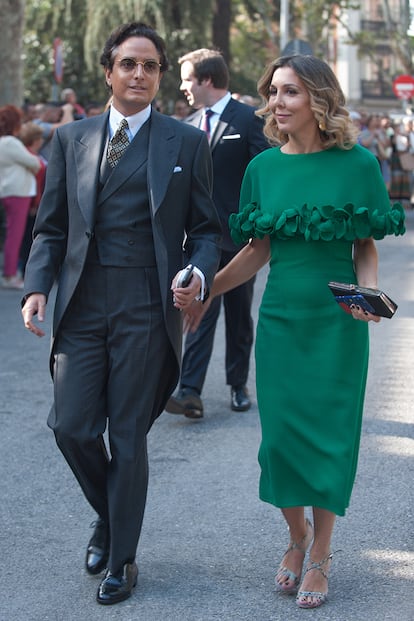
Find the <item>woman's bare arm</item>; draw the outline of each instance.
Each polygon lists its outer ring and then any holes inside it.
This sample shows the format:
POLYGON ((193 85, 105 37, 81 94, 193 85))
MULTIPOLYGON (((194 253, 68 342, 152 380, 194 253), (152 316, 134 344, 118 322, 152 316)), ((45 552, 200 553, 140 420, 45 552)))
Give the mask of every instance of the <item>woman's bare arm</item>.
POLYGON ((229 263, 216 274, 211 288, 208 300, 204 304, 197 302, 181 309, 185 311, 184 326, 184 330, 194 332, 198 327, 213 298, 226 292, 246 282, 256 274, 270 259, 270 244, 269 237, 267 236, 263 239, 254 239, 241 249, 229 263))
POLYGON ((377 288, 378 260, 378 255, 374 240, 370 237, 365 239, 357 239, 354 244, 354 264, 358 285, 364 287, 377 288))
POLYGON ((222 269, 215 276, 210 294, 213 297, 224 293, 246 282, 256 274, 270 259, 270 244, 269 237, 267 236, 263 239, 254 239, 240 250, 236 256, 222 269))
MULTIPOLYGON (((378 262, 378 255, 374 240, 370 237, 365 239, 357 239, 354 243, 354 268, 356 273, 358 285, 364 287, 377 288, 378 262)), ((380 321, 380 317, 363 310, 362 308, 356 306, 351 309, 352 314, 355 319, 366 321, 373 321, 377 323, 380 321)))

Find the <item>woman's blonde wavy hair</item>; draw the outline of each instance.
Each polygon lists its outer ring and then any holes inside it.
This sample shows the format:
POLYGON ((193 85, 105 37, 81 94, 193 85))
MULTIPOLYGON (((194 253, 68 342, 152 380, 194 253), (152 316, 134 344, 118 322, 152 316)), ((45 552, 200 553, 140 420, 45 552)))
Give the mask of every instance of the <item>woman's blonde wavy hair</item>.
POLYGON ((258 92, 264 102, 262 107, 255 111, 257 115, 265 118, 264 134, 272 144, 285 144, 288 140, 288 135, 279 130, 276 122, 269 108, 269 90, 274 72, 281 67, 290 67, 305 86, 310 96, 310 105, 315 117, 315 121, 318 126, 322 144, 324 149, 336 146, 342 149, 350 149, 356 143, 358 131, 353 123, 345 106, 345 96, 335 75, 327 63, 313 56, 296 54, 298 55, 284 56, 271 62, 258 82, 258 92))

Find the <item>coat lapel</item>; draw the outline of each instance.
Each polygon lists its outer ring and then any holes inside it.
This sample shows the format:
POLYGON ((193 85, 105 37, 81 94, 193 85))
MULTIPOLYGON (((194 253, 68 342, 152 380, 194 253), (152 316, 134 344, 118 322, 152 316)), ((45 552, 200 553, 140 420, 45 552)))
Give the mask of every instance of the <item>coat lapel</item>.
POLYGON ((91 119, 86 129, 79 137, 73 141, 74 157, 76 172, 75 182, 77 187, 77 199, 79 207, 88 226, 92 230, 94 226, 95 212, 101 161, 106 139, 107 131, 108 113, 91 119))
POLYGON ((188 124, 192 125, 197 128, 200 128, 202 113, 203 113, 202 109, 195 112, 194 112, 187 117, 184 122, 188 124))
MULTIPOLYGON (((233 100, 230 100, 220 117, 210 141, 210 148, 212 152, 217 144, 218 144, 229 125, 233 116, 234 109, 233 100)), ((190 124, 198 128, 200 127, 201 117, 204 111, 198 110, 187 118, 185 122, 190 124)))
POLYGON ((158 210, 165 197, 167 189, 172 177, 177 160, 181 144, 181 137, 175 130, 168 118, 153 110, 151 117, 151 124, 149 141, 148 164, 148 180, 150 203, 153 214, 158 210))
POLYGON ((213 151, 215 147, 220 140, 227 128, 229 124, 228 122, 224 121, 220 118, 220 119, 217 124, 215 130, 211 139, 210 147, 211 151, 213 151))
POLYGON ((211 149, 212 151, 221 139, 223 135, 229 126, 234 115, 235 109, 235 103, 233 99, 230 99, 223 111, 218 122, 211 140, 211 149))

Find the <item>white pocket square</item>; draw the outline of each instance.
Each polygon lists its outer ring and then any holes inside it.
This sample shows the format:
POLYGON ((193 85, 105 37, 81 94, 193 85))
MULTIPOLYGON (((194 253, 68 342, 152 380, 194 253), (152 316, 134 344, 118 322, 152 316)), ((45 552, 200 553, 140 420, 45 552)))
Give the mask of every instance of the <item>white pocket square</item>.
POLYGON ((228 135, 224 135, 222 136, 222 140, 227 140, 240 139, 241 137, 241 135, 239 134, 230 134, 228 135))
POLYGON ((182 167, 180 166, 175 166, 173 172, 174 173, 182 172, 182 167))

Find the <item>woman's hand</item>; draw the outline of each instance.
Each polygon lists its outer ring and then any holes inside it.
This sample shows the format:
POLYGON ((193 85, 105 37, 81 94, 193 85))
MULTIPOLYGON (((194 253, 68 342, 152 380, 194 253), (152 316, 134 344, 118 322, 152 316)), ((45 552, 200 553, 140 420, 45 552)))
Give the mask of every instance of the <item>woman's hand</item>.
POLYGON ((366 322, 373 321, 378 324, 381 320, 381 317, 373 314, 365 310, 361 306, 352 304, 350 307, 351 312, 354 319, 364 321, 366 322))
POLYGON ((191 332, 195 332, 199 326, 203 317, 207 311, 211 303, 212 298, 210 296, 204 303, 200 301, 194 301, 189 307, 185 309, 185 312, 183 324, 183 333, 191 332))

